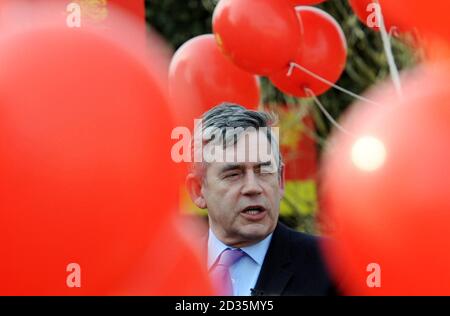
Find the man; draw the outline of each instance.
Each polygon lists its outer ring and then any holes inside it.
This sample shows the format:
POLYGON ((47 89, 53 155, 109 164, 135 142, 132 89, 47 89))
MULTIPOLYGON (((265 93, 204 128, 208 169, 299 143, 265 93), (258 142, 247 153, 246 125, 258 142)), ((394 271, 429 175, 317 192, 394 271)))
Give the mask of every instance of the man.
POLYGON ((273 121, 271 116, 263 112, 250 111, 238 105, 225 103, 212 109, 203 115, 199 129, 202 134, 195 137, 202 143, 195 144, 194 149, 197 160, 193 165, 193 169, 187 178, 187 185, 192 200, 198 207, 208 210, 209 232, 207 242, 208 268, 212 278, 222 286, 217 290, 223 295, 324 295, 333 294, 333 288, 321 257, 317 238, 300 233, 290 229, 278 222, 280 202, 284 191, 283 167, 276 134, 272 127, 273 121))

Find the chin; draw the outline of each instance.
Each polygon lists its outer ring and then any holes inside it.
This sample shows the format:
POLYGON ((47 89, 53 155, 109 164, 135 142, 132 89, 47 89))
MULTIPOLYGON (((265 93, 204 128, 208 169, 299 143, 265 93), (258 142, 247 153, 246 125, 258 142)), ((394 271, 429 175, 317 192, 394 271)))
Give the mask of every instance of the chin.
POLYGON ((249 224, 251 225, 247 225, 240 230, 242 236, 245 236, 247 239, 252 240, 258 241, 262 240, 266 237, 271 233, 271 229, 268 225, 256 224, 249 224))

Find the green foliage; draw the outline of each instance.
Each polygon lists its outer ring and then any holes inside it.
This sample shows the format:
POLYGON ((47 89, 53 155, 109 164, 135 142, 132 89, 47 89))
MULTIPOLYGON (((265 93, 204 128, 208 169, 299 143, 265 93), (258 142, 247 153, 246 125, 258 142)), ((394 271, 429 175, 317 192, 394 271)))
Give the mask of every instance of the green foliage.
POLYGON ((217 1, 209 0, 146 0, 146 15, 147 23, 164 37, 173 48, 176 49, 189 39, 199 35, 212 32, 211 21, 214 8, 217 1))
POLYGON ((288 181, 285 186, 285 194, 280 206, 280 216, 283 222, 289 226, 302 231, 314 232, 316 229, 314 221, 316 212, 318 207, 317 202, 317 186, 315 181, 311 180, 305 181, 288 181))

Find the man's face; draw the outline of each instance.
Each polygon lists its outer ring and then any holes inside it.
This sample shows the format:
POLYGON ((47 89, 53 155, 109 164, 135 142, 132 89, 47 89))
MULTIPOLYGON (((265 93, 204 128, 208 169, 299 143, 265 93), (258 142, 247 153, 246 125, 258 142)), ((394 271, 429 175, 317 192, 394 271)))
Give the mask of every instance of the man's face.
POLYGON ((246 137, 240 137, 235 147, 235 155, 248 158, 237 162, 215 162, 209 163, 201 190, 206 202, 211 228, 218 238, 228 245, 239 247, 250 245, 260 241, 273 232, 277 223, 279 212, 279 206, 283 191, 283 184, 278 172, 278 168, 273 151, 261 159, 261 154, 255 159, 249 159, 249 153, 258 153, 258 148, 271 148, 266 135, 256 131, 251 133, 259 134, 258 142, 246 141, 246 137))

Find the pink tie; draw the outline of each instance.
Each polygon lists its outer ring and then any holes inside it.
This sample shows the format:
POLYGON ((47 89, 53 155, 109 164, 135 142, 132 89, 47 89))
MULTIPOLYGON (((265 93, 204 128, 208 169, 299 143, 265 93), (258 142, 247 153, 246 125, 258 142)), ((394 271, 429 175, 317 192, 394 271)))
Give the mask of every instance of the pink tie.
POLYGON ((233 296, 233 288, 230 275, 229 268, 235 263, 242 258, 245 254, 242 250, 238 249, 228 249, 224 250, 215 264, 212 268, 210 274, 213 283, 216 290, 219 295, 224 296, 233 296))

